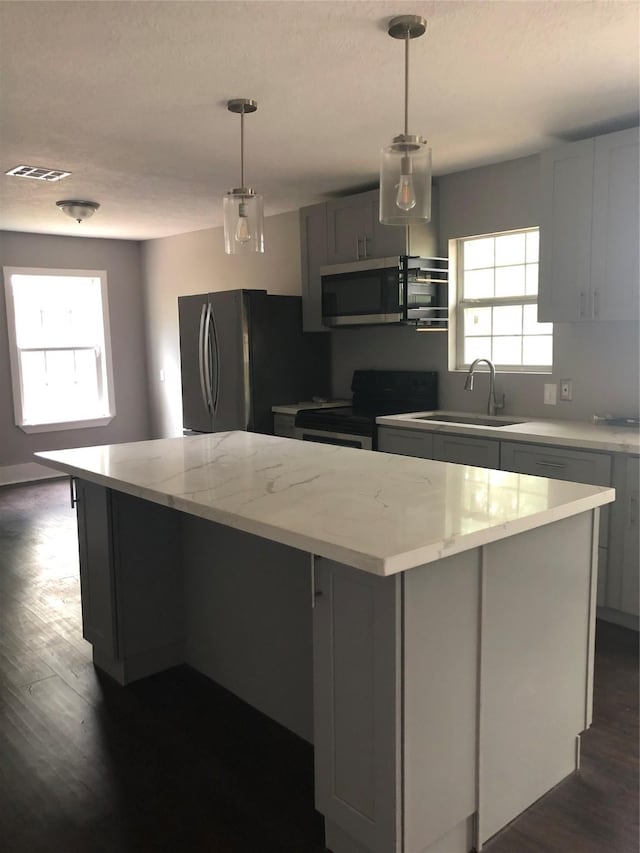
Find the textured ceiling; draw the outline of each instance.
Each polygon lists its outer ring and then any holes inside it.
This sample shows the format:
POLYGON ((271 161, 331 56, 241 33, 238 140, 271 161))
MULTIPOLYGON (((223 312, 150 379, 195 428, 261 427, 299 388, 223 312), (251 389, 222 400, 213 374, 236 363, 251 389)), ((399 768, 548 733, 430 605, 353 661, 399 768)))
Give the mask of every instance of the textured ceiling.
POLYGON ((264 195, 267 216, 377 182, 379 150, 403 127, 403 45, 385 34, 390 16, 419 13, 428 19, 427 35, 411 43, 410 131, 430 139, 435 175, 536 152, 558 143, 638 123, 639 5, 635 0, 448 0, 437 2, 305 2, 123 1, 0 2, 0 172, 22 163, 72 171, 72 176, 56 184, 0 176, 0 229, 44 233, 146 239, 221 225, 223 192, 239 184, 239 118, 225 110, 229 97, 256 98, 259 111, 246 118, 245 169, 247 183, 264 195), (56 210, 55 201, 64 198, 90 199, 102 204, 94 218, 79 225, 56 210))

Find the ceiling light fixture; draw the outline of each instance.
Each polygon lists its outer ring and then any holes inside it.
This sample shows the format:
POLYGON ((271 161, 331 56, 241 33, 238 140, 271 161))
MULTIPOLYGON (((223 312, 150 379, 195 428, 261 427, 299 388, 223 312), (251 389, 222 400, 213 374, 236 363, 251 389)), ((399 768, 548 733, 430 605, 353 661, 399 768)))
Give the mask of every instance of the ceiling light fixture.
POLYGON ((92 201, 80 200, 62 200, 56 202, 56 206, 67 215, 75 219, 80 223, 84 220, 89 218, 99 209, 100 204, 92 201))
POLYGON ((427 20, 417 15, 401 15, 390 20, 387 34, 396 39, 404 39, 405 47, 404 133, 394 137, 392 144, 382 150, 380 177, 380 206, 379 217, 381 224, 404 225, 415 222, 429 222, 431 217, 431 149, 427 147, 426 139, 408 133, 408 113, 409 43, 411 39, 421 37, 426 30, 427 20))
POLYGON ((263 216, 263 197, 244 185, 244 115, 257 111, 257 101, 240 98, 227 101, 228 111, 241 115, 241 160, 240 187, 232 189, 225 194, 223 205, 225 250, 226 254, 234 254, 252 252, 264 253, 263 216))

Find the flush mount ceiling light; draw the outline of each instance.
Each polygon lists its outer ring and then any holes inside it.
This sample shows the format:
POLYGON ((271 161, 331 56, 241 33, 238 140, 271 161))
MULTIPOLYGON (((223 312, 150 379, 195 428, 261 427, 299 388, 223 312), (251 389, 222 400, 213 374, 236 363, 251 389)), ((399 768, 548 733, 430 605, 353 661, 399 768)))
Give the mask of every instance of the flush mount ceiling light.
POLYGON ((415 15, 403 15, 392 18, 389 23, 388 33, 392 38, 405 40, 404 133, 394 137, 392 144, 382 150, 380 177, 380 223, 392 225, 405 225, 418 222, 429 222, 431 217, 431 149, 427 147, 426 139, 408 133, 408 107, 409 43, 411 39, 421 37, 426 30, 426 19, 415 15))
POLYGON ((99 209, 100 205, 96 202, 83 200, 62 200, 56 202, 56 206, 66 214, 72 218, 76 219, 79 224, 84 220, 89 218, 99 209))
POLYGON ((225 251, 228 255, 251 252, 264 252, 263 218, 263 197, 244 185, 244 115, 257 111, 257 101, 241 98, 228 101, 227 105, 228 111, 241 115, 241 158, 240 187, 227 191, 223 202, 225 251))

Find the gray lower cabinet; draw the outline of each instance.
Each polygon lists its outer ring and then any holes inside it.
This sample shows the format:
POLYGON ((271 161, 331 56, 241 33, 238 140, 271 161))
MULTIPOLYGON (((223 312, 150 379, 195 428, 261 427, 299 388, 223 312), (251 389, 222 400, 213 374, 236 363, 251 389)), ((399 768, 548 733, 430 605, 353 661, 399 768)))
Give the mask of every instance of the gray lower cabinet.
POLYGON ((110 490, 82 480, 75 480, 74 487, 77 510, 83 637, 96 648, 115 658, 120 656, 117 616, 115 568, 114 563, 110 490))
POLYGON ((640 460, 637 456, 626 459, 626 491, 621 500, 621 510, 624 514, 624 526, 622 574, 621 605, 620 609, 624 612, 638 616, 640 611, 639 602, 640 592, 639 588, 640 572, 639 568, 640 560, 640 545, 639 506, 640 460))
POLYGON ((433 436, 433 456, 435 460, 481 467, 498 469, 500 465, 500 442, 489 439, 477 438, 470 438, 465 436, 436 433, 433 436))
POLYGON ((183 597, 180 567, 180 518, 168 508, 76 478, 74 484, 77 508, 83 635, 94 647, 94 660, 122 684, 133 679, 141 667, 148 674, 179 662, 182 655, 183 619, 182 608, 175 606, 183 597))
POLYGON ((273 417, 274 425, 274 435, 279 436, 293 438, 295 437, 295 415, 283 413, 274 413, 273 417))
POLYGON ((379 427, 377 433, 378 450, 382 452, 431 459, 433 458, 433 433, 420 431, 413 431, 401 428, 397 429, 390 427, 379 427))
MULTIPOLYGON (((551 447, 512 442, 501 442, 501 466, 503 470, 540 476, 549 478, 596 485, 609 486, 612 482, 611 458, 610 454, 551 447)), ((609 599, 608 591, 609 551, 608 552, 610 513, 609 506, 604 506, 600 513, 598 575, 598 592, 597 601, 599 605, 605 606, 609 599)))

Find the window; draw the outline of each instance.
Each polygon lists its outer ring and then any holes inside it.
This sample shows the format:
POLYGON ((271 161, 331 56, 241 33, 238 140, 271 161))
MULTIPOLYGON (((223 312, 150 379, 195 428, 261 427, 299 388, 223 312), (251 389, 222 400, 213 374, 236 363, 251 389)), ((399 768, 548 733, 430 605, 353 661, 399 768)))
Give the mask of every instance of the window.
POLYGON ((4 274, 15 418, 16 424, 26 432, 34 432, 104 425, 115 415, 109 332, 106 271, 25 269, 4 267, 4 274))
POLYGON ((456 368, 466 368, 477 358, 487 358, 504 371, 538 372, 551 372, 553 349, 553 323, 538 323, 537 318, 539 228, 524 229, 457 240, 457 303, 455 308, 456 368))

